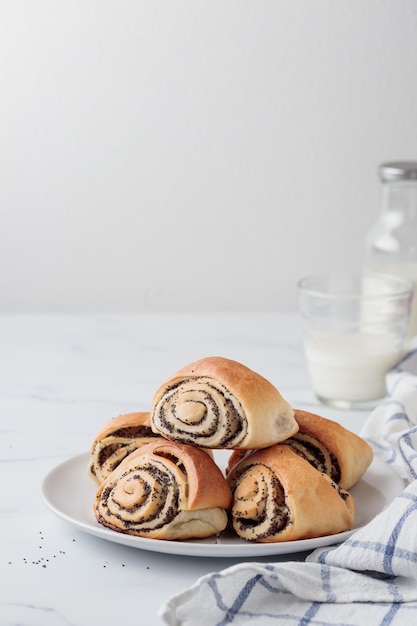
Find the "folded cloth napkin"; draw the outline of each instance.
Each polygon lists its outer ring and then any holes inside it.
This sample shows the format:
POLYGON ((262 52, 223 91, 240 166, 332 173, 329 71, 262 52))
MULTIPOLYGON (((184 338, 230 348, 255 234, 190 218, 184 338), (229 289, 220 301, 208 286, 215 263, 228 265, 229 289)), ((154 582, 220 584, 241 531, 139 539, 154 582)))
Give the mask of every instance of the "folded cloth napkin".
POLYGON ((365 625, 404 626, 417 624, 417 343, 414 343, 402 362, 387 375, 388 398, 367 417, 361 435, 372 444, 376 455, 392 467, 401 477, 404 483, 404 490, 383 512, 341 544, 329 548, 316 550, 303 562, 255 563, 242 563, 200 578, 194 586, 172 598, 160 609, 159 616, 170 626, 212 626, 235 625, 266 626, 274 624, 330 626, 361 626, 365 625))

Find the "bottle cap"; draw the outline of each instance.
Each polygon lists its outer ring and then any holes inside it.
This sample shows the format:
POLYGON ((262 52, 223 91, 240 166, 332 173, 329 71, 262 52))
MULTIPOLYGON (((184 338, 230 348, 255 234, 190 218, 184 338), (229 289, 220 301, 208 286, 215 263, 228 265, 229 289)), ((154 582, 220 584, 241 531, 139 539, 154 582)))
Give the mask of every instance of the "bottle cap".
POLYGON ((380 177, 383 182, 389 182, 413 180, 417 180, 417 161, 398 161, 396 162, 390 162, 384 163, 379 166, 379 173, 380 177))

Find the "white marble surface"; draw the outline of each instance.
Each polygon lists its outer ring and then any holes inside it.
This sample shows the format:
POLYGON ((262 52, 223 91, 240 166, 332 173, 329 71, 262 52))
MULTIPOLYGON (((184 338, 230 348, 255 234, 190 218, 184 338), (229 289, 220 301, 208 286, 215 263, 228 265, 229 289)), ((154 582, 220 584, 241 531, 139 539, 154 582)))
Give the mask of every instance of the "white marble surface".
MULTIPOLYGON (((198 358, 216 354, 239 360, 271 380, 294 407, 306 408, 337 420, 358 433, 366 417, 366 412, 338 411, 319 405, 311 390, 302 350, 300 322, 296 315, 265 314, 225 315, 218 314, 117 316, 96 314, 65 316, 0 316, 1 462, 3 476, 1 506, 1 560, 0 624, 34 626, 89 626, 93 624, 135 623, 150 626, 161 624, 156 611, 172 595, 191 585, 199 576, 232 565, 236 560, 229 558, 198 558, 167 555, 117 545, 83 533, 52 514, 40 498, 40 490, 43 477, 60 462, 89 449, 91 440, 102 425, 116 414, 148 409, 153 392, 164 379, 180 367, 198 358)), ((279 558, 288 560, 306 556, 298 554, 279 558)))

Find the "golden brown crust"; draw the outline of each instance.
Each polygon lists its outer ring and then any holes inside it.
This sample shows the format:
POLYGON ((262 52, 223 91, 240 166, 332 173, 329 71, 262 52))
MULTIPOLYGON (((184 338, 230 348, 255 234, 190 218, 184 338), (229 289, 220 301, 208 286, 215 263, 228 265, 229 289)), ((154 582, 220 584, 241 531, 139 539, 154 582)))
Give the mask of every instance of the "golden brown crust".
POLYGON ((233 526, 238 535, 245 539, 263 543, 289 541, 329 535, 348 530, 354 522, 355 507, 353 497, 347 492, 342 490, 325 475, 319 472, 308 462, 286 445, 278 444, 267 449, 255 451, 234 466, 227 477, 234 496, 232 511, 233 526))
POLYGON ((223 475, 211 457, 206 452, 195 447, 160 439, 142 447, 129 455, 98 489, 93 507, 98 522, 118 532, 156 539, 164 539, 168 540, 207 537, 222 531, 227 526, 227 516, 226 511, 231 505, 232 497, 230 489, 223 475))
POLYGON ((169 439, 209 448, 246 449, 267 447, 283 440, 297 432, 298 428, 292 407, 284 399, 276 388, 266 379, 241 363, 221 357, 214 356, 201 359, 182 368, 163 383, 156 391, 152 402, 151 415, 152 427, 154 431, 169 439))
POLYGON ((306 411, 295 409, 295 417, 299 427, 299 434, 305 434, 314 438, 323 444, 334 456, 340 469, 337 481, 339 485, 344 489, 350 489, 364 474, 370 465, 373 459, 373 451, 371 447, 363 438, 347 429, 340 424, 334 421, 306 411))

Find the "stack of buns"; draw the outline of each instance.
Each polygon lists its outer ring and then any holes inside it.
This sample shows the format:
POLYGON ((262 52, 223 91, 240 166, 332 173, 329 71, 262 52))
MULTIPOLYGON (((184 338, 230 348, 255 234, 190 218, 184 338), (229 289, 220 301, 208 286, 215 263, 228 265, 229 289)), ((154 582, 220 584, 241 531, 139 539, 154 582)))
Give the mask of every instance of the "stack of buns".
POLYGON ((243 364, 221 357, 207 357, 186 366, 167 379, 155 392, 149 412, 134 413, 114 418, 101 429, 91 445, 89 475, 99 485, 94 502, 94 513, 99 523, 116 531, 152 539, 179 540, 207 537, 218 534, 228 526, 241 538, 255 542, 280 542, 316 537, 342 532, 353 526, 356 505, 349 490, 365 473, 373 458, 372 449, 366 441, 334 421, 292 407, 269 381, 243 364), (225 473, 217 466, 213 450, 231 450, 225 473))

